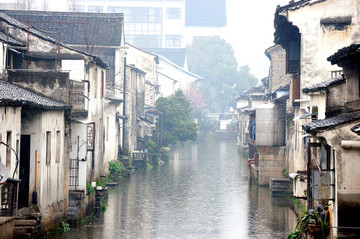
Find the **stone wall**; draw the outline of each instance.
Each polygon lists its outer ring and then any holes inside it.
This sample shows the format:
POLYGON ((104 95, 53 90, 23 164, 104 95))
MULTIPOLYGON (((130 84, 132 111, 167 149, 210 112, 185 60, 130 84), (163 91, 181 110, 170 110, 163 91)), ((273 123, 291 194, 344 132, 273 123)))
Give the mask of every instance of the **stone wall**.
POLYGON ((0 217, 0 238, 5 239, 12 239, 14 234, 14 217, 0 217))
POLYGON ((271 62, 270 71, 269 78, 270 76, 269 83, 270 91, 271 93, 284 86, 290 83, 290 79, 286 74, 286 52, 282 46, 278 45, 274 45, 266 50, 265 53, 269 58, 271 62))
POLYGON ((59 226, 61 220, 66 220, 68 209, 68 203, 67 199, 61 201, 52 203, 51 206, 41 210, 41 229, 44 233, 45 232, 52 230, 59 226))
POLYGON ((283 177, 282 173, 285 168, 285 147, 267 146, 259 146, 258 149, 258 181, 259 185, 264 186, 268 186, 270 177, 271 178, 281 178, 283 177))

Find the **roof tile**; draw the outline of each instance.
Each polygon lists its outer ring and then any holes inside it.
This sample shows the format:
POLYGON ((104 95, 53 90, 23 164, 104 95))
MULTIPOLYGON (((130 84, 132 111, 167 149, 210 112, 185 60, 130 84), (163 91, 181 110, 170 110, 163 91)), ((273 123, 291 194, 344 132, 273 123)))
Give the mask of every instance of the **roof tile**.
POLYGON ((13 84, 0 80, 0 105, 5 106, 13 106, 32 107, 47 110, 66 110, 71 108, 71 106, 54 100, 48 98, 35 93, 13 84))

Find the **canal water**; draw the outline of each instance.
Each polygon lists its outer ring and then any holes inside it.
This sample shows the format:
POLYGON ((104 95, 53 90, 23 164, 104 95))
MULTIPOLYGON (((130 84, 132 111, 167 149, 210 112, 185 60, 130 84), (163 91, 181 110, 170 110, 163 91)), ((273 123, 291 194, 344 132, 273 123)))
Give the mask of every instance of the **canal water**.
POLYGON ((122 181, 119 186, 110 188, 109 192, 108 207, 103 215, 89 223, 72 229, 60 238, 96 238, 113 239, 117 238, 132 239, 174 239, 245 238, 286 238, 296 222, 295 216, 290 208, 291 199, 274 197, 268 192, 268 188, 249 187, 247 161, 242 152, 238 152, 235 140, 208 140, 179 146, 171 151, 170 161, 148 170, 138 170, 133 173, 130 178, 122 181))

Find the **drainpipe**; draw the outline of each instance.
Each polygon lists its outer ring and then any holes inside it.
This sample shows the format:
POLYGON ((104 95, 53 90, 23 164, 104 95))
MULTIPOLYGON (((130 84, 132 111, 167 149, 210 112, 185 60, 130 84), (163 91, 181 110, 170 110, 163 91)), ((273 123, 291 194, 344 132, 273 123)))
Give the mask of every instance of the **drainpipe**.
POLYGON ((13 148, 9 145, 1 141, 1 145, 2 144, 11 150, 12 150, 15 155, 16 159, 16 165, 15 169, 13 173, 13 176, 11 177, 15 178, 15 174, 17 170, 19 164, 18 153, 13 149, 15 148, 13 148))
POLYGON ((311 163, 311 144, 309 143, 307 147, 307 205, 307 210, 311 209, 311 204, 310 200, 311 200, 310 194, 311 192, 310 187, 311 189, 310 181, 311 171, 310 167, 311 163))
POLYGON ((126 126, 125 128, 126 120, 126 53, 125 51, 124 58, 124 77, 123 90, 123 132, 122 143, 123 155, 125 151, 125 132, 126 126))
POLYGON ((32 201, 34 205, 37 205, 38 203, 38 198, 37 185, 38 169, 37 165, 38 163, 38 152, 36 149, 35 154, 35 188, 32 195, 32 201))

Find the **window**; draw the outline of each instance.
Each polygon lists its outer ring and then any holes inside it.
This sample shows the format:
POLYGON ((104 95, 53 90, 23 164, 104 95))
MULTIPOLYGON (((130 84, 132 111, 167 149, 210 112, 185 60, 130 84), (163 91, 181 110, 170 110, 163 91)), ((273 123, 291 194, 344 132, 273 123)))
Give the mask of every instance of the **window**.
POLYGON ((84 6, 78 5, 70 5, 69 7, 69 11, 72 12, 84 12, 84 6))
POLYGON ((180 19, 181 17, 181 9, 179 8, 167 8, 166 11, 166 18, 169 19, 180 19))
POLYGON ((110 6, 107 8, 107 12, 110 13, 121 13, 122 11, 121 12, 121 7, 114 6, 110 6))
POLYGON ((138 47, 158 48, 162 47, 161 46, 161 36, 159 35, 137 35, 133 34, 135 35, 127 35, 127 42, 131 44, 135 45, 138 47))
POLYGON ((56 131, 56 163, 59 163, 60 162, 61 144, 61 136, 60 131, 56 131))
POLYGON ((338 71, 331 71, 331 77, 332 79, 342 74, 342 71, 340 70, 338 71))
POLYGON ((145 23, 149 22, 149 9, 147 8, 142 7, 138 7, 136 8, 132 8, 131 10, 130 21, 132 22, 141 23, 145 23))
POLYGON ((125 18, 127 14, 129 15, 129 21, 126 21, 126 18, 124 22, 139 23, 160 23, 162 15, 161 8, 154 8, 138 7, 134 7, 132 8, 126 9, 124 8, 124 11, 121 11, 125 14, 125 18), (128 12, 126 11, 125 10, 128 10, 128 12))
POLYGON ((296 99, 300 99, 300 75, 296 75, 292 80, 292 103, 294 104, 296 99))
POLYGON ((167 47, 180 47, 180 36, 178 35, 168 35, 166 36, 165 45, 167 47))
POLYGON ((46 165, 50 165, 51 161, 51 133, 52 132, 48 131, 46 133, 46 165))
POLYGON ((11 161, 11 148, 10 150, 12 140, 12 133, 13 132, 9 131, 7 133, 6 143, 9 147, 6 148, 6 166, 9 170, 10 169, 11 161))
POLYGON ((87 150, 90 151, 94 151, 95 149, 95 123, 93 122, 88 124, 87 125, 87 150))
POLYGON ((102 13, 103 11, 103 6, 88 6, 88 12, 97 13, 102 13))
POLYGON ((317 106, 313 106, 312 109, 311 117, 312 121, 314 121, 318 119, 318 107, 317 106))
POLYGON ((95 86, 94 89, 94 98, 97 98, 98 84, 98 70, 99 69, 95 68, 94 73, 94 82, 95 86))

